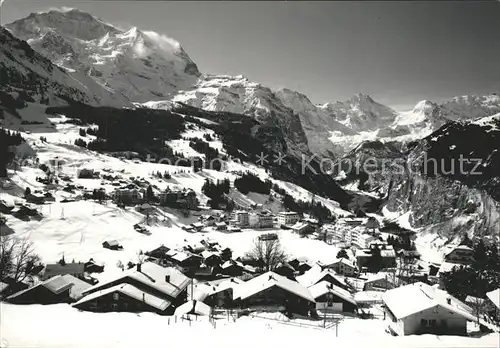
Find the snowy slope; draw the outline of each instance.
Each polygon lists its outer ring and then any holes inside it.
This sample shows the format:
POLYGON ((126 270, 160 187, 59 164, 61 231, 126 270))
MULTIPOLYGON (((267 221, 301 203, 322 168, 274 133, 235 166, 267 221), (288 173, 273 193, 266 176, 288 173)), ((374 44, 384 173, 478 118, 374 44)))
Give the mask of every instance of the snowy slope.
POLYGON ((77 10, 71 10, 66 12, 54 11, 33 14, 5 26, 16 36, 27 41, 38 52, 49 58, 56 64, 74 73, 83 72, 96 81, 124 95, 131 101, 145 101, 163 98, 196 82, 199 72, 196 66, 176 40, 150 31, 142 31, 136 28, 126 31, 118 29, 84 12, 77 10))

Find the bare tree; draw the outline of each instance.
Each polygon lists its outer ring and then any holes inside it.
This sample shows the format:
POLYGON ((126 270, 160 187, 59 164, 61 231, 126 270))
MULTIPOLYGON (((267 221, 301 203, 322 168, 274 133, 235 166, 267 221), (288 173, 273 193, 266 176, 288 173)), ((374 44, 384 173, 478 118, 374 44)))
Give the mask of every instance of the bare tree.
POLYGON ((484 298, 474 297, 471 296, 469 302, 468 300, 468 304, 474 311, 475 317, 476 315, 477 324, 480 325, 480 320, 485 308, 484 298))
POLYGON ((3 280, 9 276, 14 282, 21 282, 26 278, 40 260, 39 256, 35 253, 32 242, 26 239, 19 238, 8 236, 0 238, 0 280, 3 280))
POLYGON ((256 260, 261 264, 262 268, 266 271, 272 271, 278 267, 281 263, 285 262, 287 258, 284 252, 278 239, 262 240, 256 239, 253 246, 252 250, 247 254, 252 258, 256 260))

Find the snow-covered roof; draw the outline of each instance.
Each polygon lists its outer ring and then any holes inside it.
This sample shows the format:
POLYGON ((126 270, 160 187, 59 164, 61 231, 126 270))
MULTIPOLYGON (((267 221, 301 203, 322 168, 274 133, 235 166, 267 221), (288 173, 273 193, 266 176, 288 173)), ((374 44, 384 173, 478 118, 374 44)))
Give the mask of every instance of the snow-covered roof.
POLYGON ((332 294, 336 295, 346 301, 356 305, 356 301, 355 301, 353 296, 347 291, 337 286, 326 281, 322 281, 308 288, 310 292, 314 299, 317 299, 322 296, 328 293, 332 293, 332 294))
POLYGON ((216 253, 211 251, 206 250, 202 252, 201 255, 204 259, 207 259, 213 256, 221 257, 216 253))
POLYGON ((354 262, 348 259, 344 258, 339 258, 341 259, 337 259, 328 266, 332 266, 338 263, 340 263, 346 265, 350 267, 355 268, 354 262))
POLYGON ((500 308, 500 288, 497 289, 490 292, 486 293, 486 295, 494 304, 497 308, 500 308))
POLYGON ((321 281, 324 277, 328 275, 332 277, 341 283, 345 284, 344 278, 336 273, 331 269, 326 269, 322 270, 320 265, 315 265, 302 275, 297 277, 297 281, 305 287, 309 287, 321 281))
POLYGON ((91 287, 91 284, 85 282, 81 280, 70 275, 58 275, 53 277, 30 288, 25 289, 18 292, 8 297, 8 299, 13 299, 25 293, 29 292, 38 287, 42 286, 49 290, 55 294, 59 294, 66 290, 70 289, 70 297, 76 300, 82 297, 83 292, 91 287))
POLYGON ((449 294, 445 291, 420 282, 418 282, 387 291, 383 296, 383 301, 395 316, 398 319, 404 318, 424 310, 439 306, 444 308, 471 321, 476 320, 471 308, 449 294))
POLYGON ((394 284, 395 282, 395 275, 391 273, 385 272, 378 272, 380 273, 373 274, 369 274, 365 283, 370 283, 375 282, 381 280, 386 280, 394 284))
POLYGON ((187 314, 194 314, 199 315, 210 316, 212 311, 212 308, 206 304, 200 301, 192 300, 194 301, 189 301, 185 303, 178 307, 175 311, 175 315, 177 316, 181 316, 187 314))
POLYGON ((147 286, 155 289, 171 297, 175 298, 188 286, 190 279, 174 268, 170 267, 166 268, 151 262, 146 262, 141 265, 141 271, 139 272, 135 267, 122 272, 117 275, 99 283, 86 290, 85 293, 90 293, 101 290, 108 284, 124 278, 129 277, 147 286), (168 282, 166 280, 166 276, 170 276, 168 282))
POLYGON ((307 222, 296 222, 291 228, 295 230, 299 230, 303 228, 305 228, 309 225, 308 224, 307 222))
POLYGON ((277 274, 273 272, 267 272, 233 288, 233 299, 245 299, 253 295, 270 288, 276 286, 288 292, 292 293, 314 303, 315 301, 308 289, 304 286, 283 276, 277 274))
POLYGON ((285 216, 286 215, 298 215, 298 213, 293 211, 284 211, 280 212, 277 214, 285 216))
POLYGON ((450 262, 444 261, 441 265, 438 271, 438 274, 443 273, 451 272, 452 271, 454 267, 460 268, 461 267, 468 267, 468 265, 464 265, 464 264, 450 262))
POLYGON ((138 288, 130 284, 119 284, 112 287, 102 290, 94 292, 86 296, 77 302, 72 305, 77 306, 81 304, 95 299, 114 292, 118 292, 142 302, 144 302, 149 305, 162 311, 169 307, 172 304, 166 300, 141 290, 138 288))
POLYGON ((357 292, 354 294, 354 298, 357 303, 374 303, 381 302, 384 292, 372 290, 368 290, 370 291, 363 291, 357 292))
POLYGON ((84 272, 84 264, 82 263, 67 263, 63 265, 59 264, 61 263, 58 263, 54 264, 47 264, 44 271, 44 275, 48 277, 51 276, 55 275, 70 274, 83 274, 84 272))

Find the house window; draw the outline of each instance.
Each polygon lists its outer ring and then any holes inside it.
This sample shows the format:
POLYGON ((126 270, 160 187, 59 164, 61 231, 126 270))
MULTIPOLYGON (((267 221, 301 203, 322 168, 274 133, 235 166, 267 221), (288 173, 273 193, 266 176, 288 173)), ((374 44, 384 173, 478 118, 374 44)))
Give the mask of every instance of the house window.
POLYGON ((431 319, 430 321, 429 319, 429 327, 435 327, 437 325, 437 321, 435 319, 431 319))
POLYGON ((111 305, 112 310, 117 310, 118 309, 118 305, 114 303, 112 304, 111 305))
POLYGON ((119 294, 118 293, 114 293, 113 296, 113 300, 118 301, 119 299, 119 294))
POLYGON ((427 327, 428 323, 429 322, 425 319, 421 319, 421 326, 426 327, 427 327))

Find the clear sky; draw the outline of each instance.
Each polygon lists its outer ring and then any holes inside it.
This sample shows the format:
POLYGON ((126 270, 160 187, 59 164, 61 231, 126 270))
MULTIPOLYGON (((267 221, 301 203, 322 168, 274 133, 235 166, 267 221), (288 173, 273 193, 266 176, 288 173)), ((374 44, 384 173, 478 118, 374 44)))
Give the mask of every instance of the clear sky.
POLYGON ((242 75, 273 88, 287 87, 304 93, 315 103, 347 99, 355 92, 369 93, 374 99, 400 110, 410 108, 419 100, 426 99, 437 101, 448 99, 456 95, 500 92, 500 1, 422 1, 322 2, 298 1, 276 2, 205 1, 199 2, 171 1, 25 0, 6 0, 0 9, 1 23, 8 23, 36 11, 62 6, 75 7, 123 27, 136 26, 142 29, 157 31, 178 40, 203 73, 242 75))

